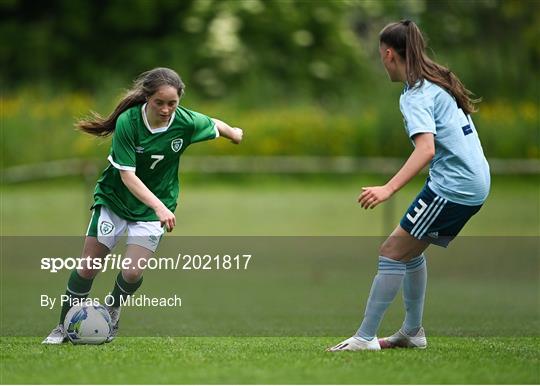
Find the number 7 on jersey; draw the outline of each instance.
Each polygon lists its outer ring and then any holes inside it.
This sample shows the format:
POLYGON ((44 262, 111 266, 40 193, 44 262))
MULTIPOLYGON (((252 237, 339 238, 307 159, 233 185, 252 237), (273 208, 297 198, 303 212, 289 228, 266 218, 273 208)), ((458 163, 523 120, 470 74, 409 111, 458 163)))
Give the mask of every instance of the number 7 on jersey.
POLYGON ((151 155, 151 158, 155 160, 150 167, 151 170, 155 169, 156 165, 162 160, 164 159, 164 155, 151 155))

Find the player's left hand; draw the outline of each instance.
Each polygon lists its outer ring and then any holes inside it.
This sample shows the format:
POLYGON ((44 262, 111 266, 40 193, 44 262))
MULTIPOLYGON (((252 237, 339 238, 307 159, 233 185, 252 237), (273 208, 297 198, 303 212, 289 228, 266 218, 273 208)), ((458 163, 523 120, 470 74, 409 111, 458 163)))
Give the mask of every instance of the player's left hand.
POLYGON ((357 200, 364 209, 372 209, 381 203, 387 200, 391 197, 393 193, 391 189, 385 185, 386 186, 364 187, 362 188, 362 192, 357 200))
POLYGON ((232 128, 231 139, 230 137, 231 141, 235 144, 239 144, 242 140, 243 138, 243 130, 240 128, 234 127, 236 128, 232 128))

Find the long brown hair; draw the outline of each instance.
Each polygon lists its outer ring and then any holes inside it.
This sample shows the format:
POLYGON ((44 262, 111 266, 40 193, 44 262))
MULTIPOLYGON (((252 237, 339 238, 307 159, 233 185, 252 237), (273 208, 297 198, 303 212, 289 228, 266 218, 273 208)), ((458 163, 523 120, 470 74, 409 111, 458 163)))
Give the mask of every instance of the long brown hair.
POLYGON ((180 99, 184 92, 185 86, 178 74, 173 70, 166 68, 155 68, 141 74, 134 80, 132 88, 128 90, 114 110, 108 117, 104 118, 95 112, 91 112, 92 116, 87 119, 83 119, 74 124, 77 128, 87 133, 97 136, 104 137, 109 135, 114 131, 117 119, 121 113, 134 106, 145 102, 147 98, 154 94, 160 87, 165 85, 173 87, 177 90, 180 99))
POLYGON ((467 89, 465 87, 454 73, 447 68, 433 61, 426 55, 425 50, 426 46, 424 38, 420 30, 416 24, 408 19, 403 21, 392 23, 383 28, 379 36, 380 42, 392 47, 406 62, 407 84, 412 87, 416 85, 419 80, 421 85, 424 79, 426 79, 444 88, 454 96, 459 107, 467 114, 478 111, 475 106, 481 99, 471 99, 473 93, 467 89))

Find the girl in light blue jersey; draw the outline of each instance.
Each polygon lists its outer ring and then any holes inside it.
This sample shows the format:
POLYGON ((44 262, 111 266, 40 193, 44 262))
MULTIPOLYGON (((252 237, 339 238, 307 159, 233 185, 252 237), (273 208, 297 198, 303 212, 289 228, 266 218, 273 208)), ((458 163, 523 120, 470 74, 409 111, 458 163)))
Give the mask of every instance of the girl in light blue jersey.
POLYGON ((471 94, 451 71, 429 59, 425 53, 425 43, 419 28, 410 20, 388 24, 380 33, 379 49, 381 60, 392 82, 405 82, 405 88, 400 97, 400 109, 404 119, 406 131, 414 146, 414 150, 402 168, 383 186, 363 187, 358 201, 364 209, 370 209, 387 200, 429 164, 429 175, 426 184, 407 210, 400 223, 380 248, 378 272, 374 279, 361 326, 354 336, 329 349, 335 351, 377 350, 396 347, 425 348, 427 344, 422 319, 427 277, 425 257, 423 253, 430 243, 446 247, 473 215, 479 211, 489 192, 490 182, 489 168, 470 114, 475 110, 471 94), (378 340, 376 334, 384 313, 402 286, 406 314, 402 327, 392 336, 378 340))

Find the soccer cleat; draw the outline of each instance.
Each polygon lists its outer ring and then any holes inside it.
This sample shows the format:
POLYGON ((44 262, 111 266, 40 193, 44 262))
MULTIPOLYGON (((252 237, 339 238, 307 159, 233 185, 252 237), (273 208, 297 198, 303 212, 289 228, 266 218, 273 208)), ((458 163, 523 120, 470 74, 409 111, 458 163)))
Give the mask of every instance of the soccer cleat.
POLYGON ((107 311, 108 311, 111 318, 111 332, 109 336, 106 340, 105 343, 109 343, 113 341, 117 335, 119 327, 119 319, 121 310, 120 306, 116 307, 112 306, 106 306, 107 311))
POLYGON ((404 331, 400 330, 391 336, 379 339, 380 348, 384 349, 393 348, 414 348, 425 349, 427 346, 427 341, 423 327, 417 332, 417 334, 413 336, 407 335, 404 331))
POLYGON ((369 341, 357 336, 352 337, 347 339, 340 343, 335 346, 329 348, 325 351, 335 352, 340 351, 350 351, 373 350, 381 350, 378 339, 376 337, 369 341))
POLYGON ((60 344, 64 343, 68 341, 68 338, 64 328, 63 324, 58 324, 51 332, 42 342, 42 344, 60 344))

